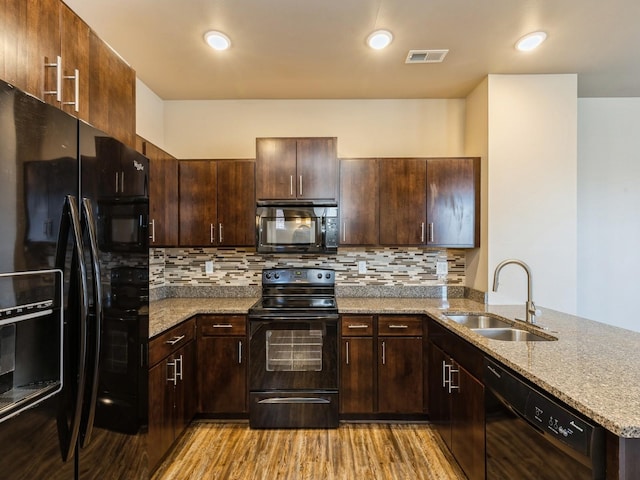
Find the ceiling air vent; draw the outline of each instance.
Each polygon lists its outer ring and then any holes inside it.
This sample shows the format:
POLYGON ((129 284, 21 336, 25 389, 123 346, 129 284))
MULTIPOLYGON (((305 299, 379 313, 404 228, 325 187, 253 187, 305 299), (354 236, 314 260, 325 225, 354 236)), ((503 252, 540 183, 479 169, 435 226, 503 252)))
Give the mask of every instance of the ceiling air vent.
POLYGON ((439 63, 443 61, 449 50, 447 49, 440 50, 410 50, 406 58, 405 63, 409 64, 418 63, 439 63))

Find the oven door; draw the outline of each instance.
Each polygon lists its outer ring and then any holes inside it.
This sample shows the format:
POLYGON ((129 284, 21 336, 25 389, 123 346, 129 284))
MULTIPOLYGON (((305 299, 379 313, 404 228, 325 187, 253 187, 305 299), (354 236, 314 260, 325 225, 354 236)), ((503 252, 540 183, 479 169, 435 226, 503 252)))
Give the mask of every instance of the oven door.
POLYGON ((311 318, 290 318, 250 318, 249 383, 250 391, 299 390, 338 390, 337 360, 337 318, 317 317, 311 318))

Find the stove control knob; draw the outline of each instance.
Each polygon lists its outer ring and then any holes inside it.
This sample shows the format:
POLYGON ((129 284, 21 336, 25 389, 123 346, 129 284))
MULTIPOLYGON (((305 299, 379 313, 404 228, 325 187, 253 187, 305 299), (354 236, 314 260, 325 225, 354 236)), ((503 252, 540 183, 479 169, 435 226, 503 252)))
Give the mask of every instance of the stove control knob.
POLYGON ((331 278, 331 274, 330 273, 326 273, 325 276, 328 280, 329 279, 331 278))
POLYGON ((280 275, 277 273, 275 273, 274 277, 276 280, 280 278, 280 275))
POLYGON ((271 278, 271 273, 266 273, 265 276, 268 280, 269 279, 271 278))
POLYGON ((322 279, 323 276, 322 273, 318 273, 317 275, 318 279, 322 279))

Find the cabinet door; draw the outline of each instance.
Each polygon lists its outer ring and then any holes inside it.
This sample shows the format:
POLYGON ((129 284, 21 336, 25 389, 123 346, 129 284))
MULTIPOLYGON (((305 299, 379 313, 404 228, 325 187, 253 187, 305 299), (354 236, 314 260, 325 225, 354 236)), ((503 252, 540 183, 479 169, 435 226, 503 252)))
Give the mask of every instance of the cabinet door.
POLYGON ((296 138, 257 138, 256 143, 256 196, 258 200, 296 198, 296 138))
POLYGON ((247 411, 246 400, 247 396, 246 383, 246 352, 245 337, 203 336, 198 338, 199 374, 199 382, 200 412, 205 413, 243 413, 247 411))
POLYGON ((148 447, 149 463, 151 470, 158 463, 164 454, 170 447, 174 440, 174 383, 170 380, 174 373, 173 366, 168 364, 170 360, 164 359, 149 370, 149 408, 148 447))
POLYGON ((423 407, 423 360, 422 356, 423 346, 421 337, 379 337, 378 342, 378 411, 382 413, 422 413, 423 407))
POLYGON ((461 247, 474 247, 479 245, 479 218, 480 162, 479 158, 436 158, 427 160, 427 245, 432 246, 461 247))
POLYGON ((133 148, 135 147, 135 72, 104 42, 91 30, 90 35, 89 73, 89 123, 118 139, 133 148))
POLYGON ((380 159, 379 175, 380 187, 379 191, 380 219, 380 245, 423 245, 426 240, 426 159, 380 159))
POLYGON ((207 160, 199 160, 195 161, 179 161, 179 245, 184 246, 210 246, 215 244, 217 238, 216 197, 217 173, 216 162, 207 160))
POLYGON ((256 210, 255 193, 255 162, 250 160, 225 160, 217 162, 217 198, 218 244, 226 246, 255 246, 256 238, 255 214, 256 210))
POLYGON ((375 370, 373 337, 346 337, 342 339, 340 381, 340 413, 374 413, 374 380, 375 370))
POLYGON ((175 438, 177 438, 191 421, 196 414, 197 406, 196 348, 196 343, 191 341, 175 354, 174 358, 179 360, 179 365, 178 372, 179 376, 175 390, 175 438))
POLYGON ((449 449, 451 449, 451 401, 449 392, 445 383, 446 369, 451 363, 450 358, 437 346, 430 342, 428 347, 429 363, 429 414, 430 421, 437 429, 449 449))
POLYGON ((306 138, 297 140, 297 176, 296 181, 297 197, 303 199, 335 199, 337 195, 337 180, 338 168, 335 138, 306 138))
POLYGON ((378 159, 340 159, 340 206, 341 232, 340 245, 378 245, 379 218, 378 213, 378 159))
POLYGON ((89 122, 89 65, 90 31, 88 25, 84 22, 66 5, 60 2, 61 55, 64 77, 75 77, 75 70, 78 69, 78 79, 64 79, 63 86, 62 109, 68 113, 89 122), (77 99, 75 82, 78 82, 77 89, 77 99), (77 109, 75 103, 77 101, 77 109))
POLYGON ((61 106, 55 95, 45 95, 44 91, 56 89, 56 77, 55 68, 45 68, 45 63, 55 63, 57 57, 60 53, 60 38, 59 5, 58 0, 27 1, 23 0, 6 0, 4 7, 3 17, 0 21, 3 28, 3 43, 0 47, 3 51, 4 61, 0 68, 4 68, 2 79, 31 94, 53 105, 61 106))
POLYGON ((144 153, 149 159, 149 176, 150 246, 178 246, 178 160, 149 142, 144 142, 144 153))
POLYGON ((453 390, 451 397, 451 449, 456 459, 470 480, 483 480, 485 476, 485 439, 484 430, 485 426, 484 405, 484 385, 463 368, 455 363, 454 367, 457 372, 453 374, 453 380, 458 388, 453 390))

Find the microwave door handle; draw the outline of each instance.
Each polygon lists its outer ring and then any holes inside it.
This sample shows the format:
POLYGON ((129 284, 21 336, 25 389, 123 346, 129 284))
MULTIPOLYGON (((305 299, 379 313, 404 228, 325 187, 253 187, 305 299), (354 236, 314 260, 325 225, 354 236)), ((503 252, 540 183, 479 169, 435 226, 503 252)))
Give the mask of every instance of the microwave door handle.
MULTIPOLYGON (((71 264, 71 269, 76 271, 70 272, 75 281, 71 280, 71 287, 77 287, 77 291, 70 291, 68 295, 77 297, 70 303, 76 303, 78 311, 70 311, 70 328, 78 328, 80 339, 76 346, 78 350, 78 365, 76 393, 68 409, 65 401, 60 404, 57 416, 57 425, 61 451, 63 462, 73 457, 78 436, 82 413, 82 401, 85 391, 87 351, 87 335, 86 326, 88 310, 88 298, 87 277, 81 233, 81 227, 76 199, 70 195, 65 197, 56 252, 56 268, 64 272, 65 268, 67 247, 69 232, 73 232, 73 248, 71 264)), ((66 369, 73 369, 74 365, 62 365, 66 369)), ((64 374, 64 377, 73 377, 73 375, 64 374)), ((71 388, 67 384, 64 388, 71 388)), ((77 350, 72 346, 72 351, 77 350)))
POLYGON ((85 399, 85 409, 81 423, 80 444, 83 448, 90 443, 94 421, 98 390, 98 378, 103 316, 101 272, 96 230, 96 223, 90 199, 84 198, 82 202, 82 219, 89 242, 92 271, 93 289, 94 318, 87 316, 88 323, 93 322, 88 327, 88 331, 92 334, 93 344, 89 345, 92 349, 89 358, 93 358, 93 365, 88 367, 92 369, 88 384, 89 399, 85 399))

